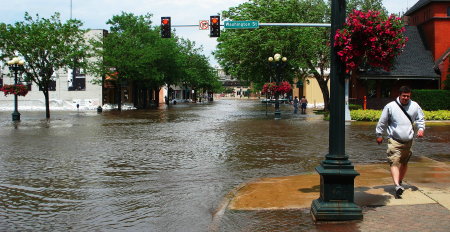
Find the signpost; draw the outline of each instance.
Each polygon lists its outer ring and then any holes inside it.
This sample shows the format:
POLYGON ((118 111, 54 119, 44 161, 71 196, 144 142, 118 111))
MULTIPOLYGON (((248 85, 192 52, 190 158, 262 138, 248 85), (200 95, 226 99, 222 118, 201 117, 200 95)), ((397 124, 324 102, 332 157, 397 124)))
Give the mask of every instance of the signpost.
POLYGON ((208 30, 209 28, 209 20, 200 20, 199 23, 199 30, 208 30))
POLYGON ((227 29, 254 29, 259 28, 259 21, 224 21, 224 28, 227 29))

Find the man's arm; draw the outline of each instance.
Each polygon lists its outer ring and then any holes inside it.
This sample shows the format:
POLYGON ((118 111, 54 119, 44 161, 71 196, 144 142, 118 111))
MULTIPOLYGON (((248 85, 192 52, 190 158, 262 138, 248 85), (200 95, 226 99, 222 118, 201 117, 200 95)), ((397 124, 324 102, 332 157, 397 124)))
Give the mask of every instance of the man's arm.
POLYGON ((417 133, 417 137, 423 137, 424 135, 425 125, 424 114, 420 106, 418 106, 418 111, 417 115, 415 119, 415 122, 418 129, 417 133))
POLYGON ((386 130, 387 126, 388 126, 389 116, 389 110, 387 106, 385 106, 383 110, 379 120, 376 127, 376 135, 377 137, 376 142, 379 144, 381 144, 383 140, 383 138, 382 136, 386 130))

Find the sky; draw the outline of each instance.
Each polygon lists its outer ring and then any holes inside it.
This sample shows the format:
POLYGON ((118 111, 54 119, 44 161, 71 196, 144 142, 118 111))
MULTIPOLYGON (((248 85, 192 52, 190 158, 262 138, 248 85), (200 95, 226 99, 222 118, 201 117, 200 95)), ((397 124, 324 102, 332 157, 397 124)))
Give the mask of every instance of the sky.
MULTIPOLYGON (((61 20, 64 21, 72 17, 80 20, 84 23, 83 29, 110 29, 105 22, 114 15, 118 15, 122 12, 132 13, 136 15, 143 15, 147 13, 153 14, 153 25, 158 25, 160 21, 160 17, 166 16, 170 16, 172 21, 172 25, 198 25, 201 20, 209 20, 209 16, 216 15, 224 10, 237 6, 247 0, 16 0, 12 1, 0 0, 0 22, 11 24, 18 21, 23 21, 25 12, 29 13, 34 17, 37 13, 41 17, 48 18, 56 12, 61 13, 61 20)), ((203 46, 204 54, 209 58, 211 65, 216 66, 217 63, 211 53, 214 50, 217 43, 216 38, 209 38, 209 30, 201 30, 197 27, 183 27, 175 28, 177 35, 195 42, 199 46, 203 46)), ((390 13, 395 13, 404 12, 409 8, 415 4, 418 0, 383 0, 383 4, 390 13)))

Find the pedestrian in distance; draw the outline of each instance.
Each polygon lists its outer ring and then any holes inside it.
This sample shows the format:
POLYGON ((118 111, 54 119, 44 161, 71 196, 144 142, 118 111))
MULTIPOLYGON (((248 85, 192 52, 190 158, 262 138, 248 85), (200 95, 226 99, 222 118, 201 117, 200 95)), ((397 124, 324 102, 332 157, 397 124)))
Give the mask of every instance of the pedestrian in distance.
POLYGON ((294 113, 295 114, 299 113, 298 112, 299 105, 299 101, 297 96, 296 95, 293 101, 294 113))
POLYGON ((402 183, 408 168, 408 162, 412 154, 411 148, 415 131, 414 126, 416 127, 417 133, 417 137, 423 137, 424 135, 425 125, 424 114, 421 108, 416 102, 411 100, 411 89, 406 86, 399 87, 399 97, 385 106, 383 110, 380 118, 376 127, 376 143, 381 144, 383 140, 383 135, 387 134, 388 147, 387 152, 387 158, 390 165, 391 174, 395 187, 395 197, 400 199, 404 189, 402 183))
POLYGON ((301 101, 300 99, 301 107, 301 112, 302 114, 306 114, 307 102, 308 104, 307 98, 306 100, 305 96, 302 96, 301 101))

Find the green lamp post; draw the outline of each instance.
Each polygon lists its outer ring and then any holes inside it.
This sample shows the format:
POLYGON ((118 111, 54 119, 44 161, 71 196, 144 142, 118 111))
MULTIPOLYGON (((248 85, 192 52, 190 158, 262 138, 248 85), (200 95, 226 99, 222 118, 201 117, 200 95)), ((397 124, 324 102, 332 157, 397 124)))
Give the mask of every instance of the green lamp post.
MULTIPOLYGON (((10 72, 14 73, 14 88, 16 88, 18 84, 18 73, 23 71, 23 69, 24 61, 19 59, 20 58, 16 57, 6 63, 9 65, 10 72)), ((18 98, 17 94, 14 94, 14 111, 12 114, 12 121, 20 121, 20 114, 18 111, 18 98)))
MULTIPOLYGON (((280 83, 282 79, 282 72, 285 67, 287 64, 287 58, 282 56, 278 53, 273 56, 274 57, 270 57, 269 56, 268 61, 275 69, 275 73, 276 85, 278 86, 280 83)), ((281 117, 280 105, 279 98, 279 94, 277 91, 275 94, 275 119, 280 119, 281 117)))
POLYGON ((315 221, 330 221, 359 220, 363 218, 362 211, 360 207, 354 203, 354 178, 359 175, 345 153, 345 65, 340 60, 333 45, 334 43, 334 34, 338 28, 342 28, 345 20, 346 4, 346 0, 332 0, 331 35, 331 69, 330 73, 331 77, 331 85, 329 135, 329 154, 326 155, 320 166, 316 167, 316 171, 320 174, 320 198, 312 201, 311 212, 315 221))

